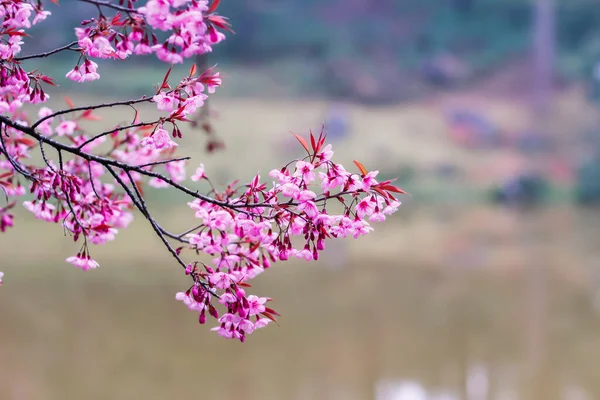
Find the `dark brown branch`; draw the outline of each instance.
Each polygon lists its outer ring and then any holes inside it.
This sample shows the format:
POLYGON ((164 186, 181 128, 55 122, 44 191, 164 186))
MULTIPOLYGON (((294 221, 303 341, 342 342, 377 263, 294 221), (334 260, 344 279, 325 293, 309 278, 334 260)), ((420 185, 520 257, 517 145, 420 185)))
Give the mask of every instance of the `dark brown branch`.
POLYGON ((131 13, 138 13, 137 9, 130 8, 116 4, 111 3, 113 2, 102 0, 79 0, 79 1, 91 4, 98 6, 102 6, 119 11, 121 11, 131 13))
MULTIPOLYGON (((137 187, 129 171, 124 170, 130 181, 135 192, 135 195, 123 180, 114 170, 111 166, 107 166, 108 171, 115 179, 131 199, 136 207, 150 223, 153 229, 168 250, 183 268, 187 270, 187 265, 181 258, 166 238, 166 235, 170 236, 173 234, 168 234, 154 219, 149 212, 144 199, 137 187)), ((220 296, 213 291, 204 281, 193 279, 202 286, 213 296, 219 298, 220 296)))
POLYGON ((101 133, 92 137, 77 147, 80 151, 86 145, 91 143, 100 138, 108 135, 113 133, 132 128, 146 126, 154 125, 160 122, 160 119, 155 121, 146 123, 143 122, 115 128, 101 133))
POLYGON ((273 207, 269 204, 235 204, 219 201, 213 198, 200 194, 196 189, 195 191, 184 186, 163 175, 137 166, 133 166, 116 160, 87 153, 76 147, 69 146, 54 140, 39 133, 32 127, 21 125, 4 116, 0 116, 0 122, 1 122, 30 136, 37 140, 48 144, 58 150, 62 150, 69 153, 80 157, 88 161, 95 161, 106 167, 111 166, 127 171, 134 171, 146 176, 160 179, 167 183, 171 186, 190 196, 210 203, 225 208, 234 209, 258 207, 273 207))
POLYGON ((27 56, 19 57, 13 59, 16 61, 22 61, 30 59, 39 58, 44 58, 65 50, 75 50, 70 48, 78 44, 77 40, 72 42, 66 45, 44 53, 35 54, 27 56))
POLYGON ((119 101, 120 102, 107 103, 96 105, 77 107, 59 111, 46 116, 42 118, 33 124, 30 128, 34 129, 42 123, 47 120, 54 117, 74 112, 107 108, 118 106, 136 104, 144 102, 150 102, 151 98, 144 97, 135 100, 119 101))
POLYGON ((8 160, 15 170, 22 175, 27 179, 31 181, 38 181, 32 174, 27 171, 15 160, 9 155, 2 130, 3 126, 0 122, 0 153, 4 154, 8 160))
POLYGON ((142 168, 159 165, 166 164, 173 162, 182 161, 186 161, 191 159, 191 157, 182 157, 180 158, 170 159, 166 160, 158 161, 140 165, 135 166, 141 168, 142 168))

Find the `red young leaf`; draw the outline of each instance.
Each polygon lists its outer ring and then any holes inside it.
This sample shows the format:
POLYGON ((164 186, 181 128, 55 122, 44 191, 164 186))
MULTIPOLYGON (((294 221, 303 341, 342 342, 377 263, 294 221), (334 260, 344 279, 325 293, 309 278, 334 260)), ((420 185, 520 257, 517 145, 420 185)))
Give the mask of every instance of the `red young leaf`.
POLYGON ((172 70, 172 67, 170 67, 167 72, 160 87, 160 89, 167 88, 169 88, 168 83, 168 79, 172 70))
POLYGON ((292 133, 300 143, 307 152, 308 153, 310 154, 310 150, 308 145, 306 141, 300 136, 296 134, 292 133))
POLYGON ((367 175, 368 173, 368 172, 364 166, 363 165, 363 164, 355 160, 353 161, 360 171, 363 176, 367 175))
POLYGON ((65 96, 64 98, 67 104, 70 108, 74 108, 74 104, 73 103, 69 97, 65 96))
POLYGON ((383 185, 379 187, 384 190, 396 193, 404 194, 408 194, 405 191, 392 185, 383 185))
POLYGON ((278 325, 279 325, 276 319, 270 314, 266 312, 262 312, 264 313, 260 313, 264 316, 274 322, 278 325))
POLYGON ((197 65, 194 63, 193 63, 190 69, 189 74, 190 77, 195 75, 195 74, 197 70, 197 65))
POLYGON ((230 29, 231 24, 223 17, 215 15, 211 15, 207 17, 209 21, 218 27, 232 32, 231 27, 230 29))
POLYGON ((10 171, 0 175, 0 179, 1 179, 12 176, 14 172, 10 171))
POLYGON ((81 118, 88 120, 98 121, 101 120, 101 117, 94 115, 92 115, 92 109, 87 109, 89 110, 86 110, 82 113, 81 118))
POLYGON ((390 195, 389 194, 378 187, 373 187, 373 191, 374 190, 385 198, 388 199, 389 199, 390 195))
POLYGON ((310 137, 312 149, 316 152, 316 142, 314 136, 312 132, 312 130, 310 130, 310 137))
POLYGON ((44 82, 50 85, 55 86, 56 86, 56 84, 53 80, 53 79, 47 76, 42 76, 44 75, 40 76, 40 79, 44 82))
POLYGON ((17 142, 17 143, 26 145, 27 146, 31 146, 35 144, 37 142, 32 139, 24 137, 14 140, 17 142))
POLYGON ((207 13, 210 14, 214 12, 218 7, 220 2, 220 0, 213 0, 213 1, 209 8, 207 13))
POLYGON ((281 315, 272 309, 268 307, 265 307, 265 311, 270 314, 277 315, 275 316, 279 316, 281 315))
POLYGON ((260 245, 260 242, 257 242, 253 244, 250 249, 250 253, 252 253, 258 249, 260 245))

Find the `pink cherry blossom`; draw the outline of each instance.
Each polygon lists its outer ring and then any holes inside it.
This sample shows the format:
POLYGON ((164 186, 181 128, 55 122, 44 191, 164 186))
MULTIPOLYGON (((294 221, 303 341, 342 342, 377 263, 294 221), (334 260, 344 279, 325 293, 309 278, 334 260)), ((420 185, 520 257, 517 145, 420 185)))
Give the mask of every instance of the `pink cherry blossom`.
POLYGON ((99 267, 99 264, 88 256, 76 255, 78 256, 73 256, 66 259, 67 262, 72 264, 77 267, 85 271, 99 267))
POLYGON ((194 171, 196 172, 189 178, 193 181, 199 181, 206 178, 204 164, 200 164, 198 168, 194 171))
MULTIPOLYGON (((257 174, 248 182, 213 185, 199 160, 191 160, 198 166, 188 178, 204 183, 187 187, 189 157, 180 157, 178 147, 190 121, 198 122, 206 133, 214 134, 208 117, 206 98, 222 85, 222 77, 214 67, 202 72, 194 68, 177 80, 166 65, 162 82, 148 82, 148 94, 137 99, 94 104, 74 104, 67 98, 68 107, 54 111, 42 104, 48 100, 47 87, 62 83, 44 73, 47 68, 43 60, 60 52, 72 62, 69 72, 57 78, 83 83, 100 79, 110 85, 110 76, 98 74, 98 58, 118 64, 126 58, 150 54, 171 65, 213 51, 213 47, 225 39, 224 32, 229 30, 228 20, 217 14, 217 3, 206 0, 86 1, 95 5, 80 26, 72 29, 77 41, 45 53, 25 52, 28 59, 39 59, 34 70, 17 58, 27 44, 22 38, 31 34, 30 26, 52 18, 43 1, 0 0, 0 123, 3 127, 0 145, 0 191, 5 201, 0 202, 0 232, 9 232, 16 222, 13 208, 21 206, 37 219, 58 225, 56 230, 78 245, 78 253, 65 261, 84 271, 100 267, 90 254, 93 247, 116 240, 120 231, 129 227, 137 210, 175 262, 189 283, 174 297, 197 315, 200 325, 210 318, 216 322, 212 330, 222 337, 245 341, 249 335, 275 321, 279 314, 269 306, 271 299, 254 294, 251 281, 277 263, 293 259, 316 261, 330 239, 360 237, 374 231, 369 222, 383 222, 401 206, 395 195, 404 193, 389 181, 377 182, 378 171, 368 171, 358 162, 352 172, 333 162, 333 147, 326 143, 326 129, 306 140, 300 138, 304 156, 271 170, 266 182, 257 174), (163 225, 170 216, 148 205, 146 187, 165 188, 187 197, 189 229, 171 232, 163 225), (120 117, 93 126, 101 116, 98 110, 112 108, 120 117), (150 118, 139 107, 153 103, 158 111, 150 118)), ((207 145, 209 152, 220 145, 212 136, 207 145)), ((60 23, 60 15, 50 24, 60 23)))
POLYGON ((56 133, 60 136, 68 135, 72 135, 77 127, 77 123, 74 121, 62 121, 55 129, 56 133))

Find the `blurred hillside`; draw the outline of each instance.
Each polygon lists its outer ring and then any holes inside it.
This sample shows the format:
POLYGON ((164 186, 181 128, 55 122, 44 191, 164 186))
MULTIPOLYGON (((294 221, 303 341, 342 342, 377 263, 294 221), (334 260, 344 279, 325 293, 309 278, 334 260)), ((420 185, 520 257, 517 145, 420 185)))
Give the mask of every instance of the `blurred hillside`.
MULTIPOLYGON (((394 102, 427 94, 435 89, 468 85, 479 82, 490 74, 508 69, 522 79, 512 82, 512 88, 521 90, 531 75, 527 65, 535 15, 535 0, 379 0, 237 0, 221 2, 220 12, 231 19, 236 35, 229 35, 228 40, 216 48, 213 59, 222 65, 242 66, 258 71, 247 76, 249 80, 282 85, 294 95, 337 97, 372 103, 394 102)), ((600 55, 600 9, 594 0, 555 0, 558 75, 563 82, 591 78, 594 63, 600 55)), ((43 23, 34 31, 30 50, 44 50, 66 42, 72 38, 71 26, 77 25, 83 16, 92 16, 95 12, 89 4, 74 2, 60 2, 61 24, 53 27, 51 34, 43 23)), ((150 57, 132 66, 143 69, 159 65, 150 57)), ((119 90, 136 90, 126 85, 119 90)), ((56 6, 50 5, 50 10, 59 11, 56 6)), ((65 65, 73 60, 63 59, 65 65)))

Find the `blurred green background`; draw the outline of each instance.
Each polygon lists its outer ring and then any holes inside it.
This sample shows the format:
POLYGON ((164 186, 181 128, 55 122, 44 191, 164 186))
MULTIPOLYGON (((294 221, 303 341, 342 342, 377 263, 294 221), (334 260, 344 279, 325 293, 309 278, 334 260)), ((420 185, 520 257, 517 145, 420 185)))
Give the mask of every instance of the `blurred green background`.
MULTIPOLYGON (((285 262, 255 280, 254 291, 274 298, 280 324, 253 334, 245 344, 223 340, 196 323, 196 316, 173 299, 189 283, 140 216, 110 244, 91 249, 102 268, 85 274, 62 261, 79 249, 58 225, 43 224, 19 210, 16 227, 0 238, 0 269, 6 273, 0 296, 0 399, 213 399, 538 400, 600 400, 600 213, 600 134, 597 101, 600 96, 600 3, 595 0, 223 0, 220 11, 231 19, 235 33, 200 63, 217 66, 226 79, 209 104, 216 137, 227 145, 223 151, 206 154, 207 137, 199 128, 187 127, 178 154, 192 156, 192 166, 202 162, 217 185, 266 173, 303 153, 289 130, 303 135, 325 123, 338 160, 349 167, 356 158, 385 178, 399 177, 398 184, 409 192, 398 213, 362 240, 331 242, 319 263, 285 262)), ((59 78, 60 87, 51 92, 51 108, 63 107, 66 94, 78 105, 151 93, 168 68, 151 58, 140 57, 120 63, 101 62, 101 81, 76 86, 62 78, 76 60, 67 55, 25 64, 59 78)), ((27 54, 50 49, 73 39, 72 27, 97 12, 88 4, 62 0, 51 18, 31 31, 27 54)), ((148 200, 161 223, 173 231, 187 229, 191 215, 185 197, 166 191, 148 190, 148 200)), ((88 127, 98 131, 132 117, 131 108, 101 111, 102 122, 88 127)), ((157 113, 154 107, 141 107, 141 116, 149 119, 157 113)), ((173 76, 182 76, 190 64, 174 68, 173 76)))

